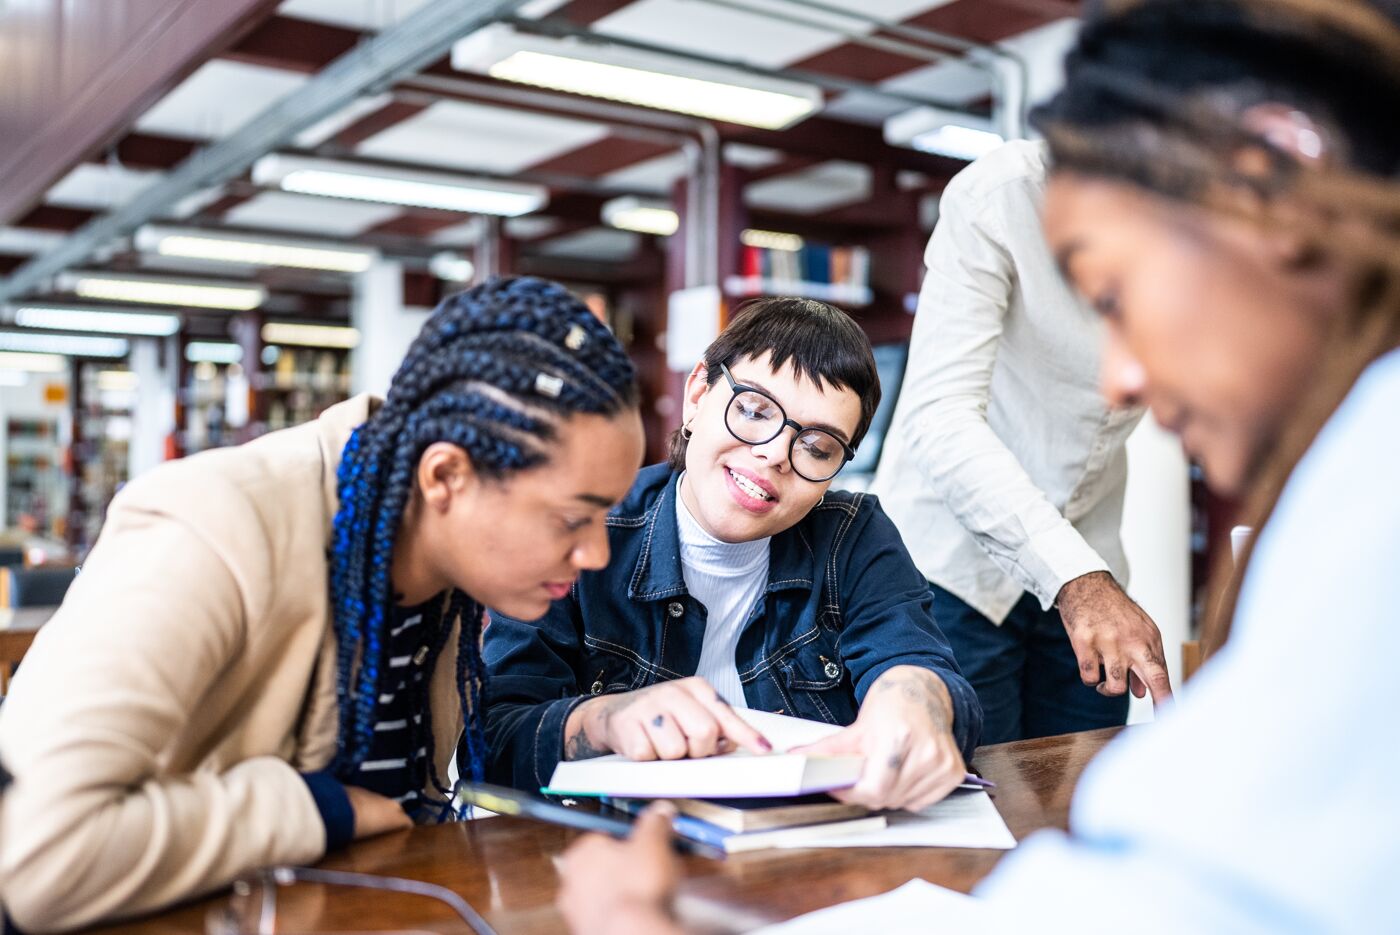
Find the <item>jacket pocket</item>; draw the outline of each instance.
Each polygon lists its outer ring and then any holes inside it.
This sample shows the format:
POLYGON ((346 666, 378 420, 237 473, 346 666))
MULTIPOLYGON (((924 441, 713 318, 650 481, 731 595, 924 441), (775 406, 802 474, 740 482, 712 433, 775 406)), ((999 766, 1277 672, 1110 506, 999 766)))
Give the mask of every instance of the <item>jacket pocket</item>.
POLYGON ((833 649, 818 640, 803 648, 798 654, 782 663, 780 667, 785 688, 798 716, 844 726, 850 724, 855 718, 854 694, 843 662, 833 649))
POLYGON ((582 693, 588 695, 597 695, 632 691, 649 684, 646 666, 626 649, 595 638, 586 636, 584 640, 588 652, 579 672, 579 682, 582 693))

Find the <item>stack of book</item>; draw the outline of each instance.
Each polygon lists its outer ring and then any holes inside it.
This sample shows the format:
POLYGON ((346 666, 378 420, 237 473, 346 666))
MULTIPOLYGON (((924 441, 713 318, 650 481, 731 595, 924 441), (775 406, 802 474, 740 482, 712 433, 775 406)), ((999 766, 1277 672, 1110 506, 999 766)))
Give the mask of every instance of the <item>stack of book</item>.
MULTIPOLYGON (((841 803, 823 794, 782 798, 716 799, 668 799, 679 813, 673 823, 675 832, 685 838, 733 853, 785 846, 800 846, 804 840, 825 839, 839 835, 878 831, 886 826, 886 818, 861 806, 841 803)), ((611 806, 634 816, 650 802, 644 799, 608 799, 611 806)))
POLYGON ((850 304, 868 304, 873 297, 869 286, 870 258, 868 248, 857 246, 832 246, 820 244, 806 244, 797 250, 772 249, 745 245, 742 250, 739 275, 727 278, 725 288, 733 295, 798 295, 850 304))

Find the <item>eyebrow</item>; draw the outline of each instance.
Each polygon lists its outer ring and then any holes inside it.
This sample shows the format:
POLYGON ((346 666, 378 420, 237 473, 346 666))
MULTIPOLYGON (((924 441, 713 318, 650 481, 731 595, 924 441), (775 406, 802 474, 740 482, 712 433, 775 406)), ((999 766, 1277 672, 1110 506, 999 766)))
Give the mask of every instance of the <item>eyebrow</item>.
POLYGON ((605 496, 591 493, 583 493, 576 495, 575 499, 606 509, 611 509, 614 504, 614 500, 605 496))
MULTIPOLYGON (((816 429, 825 431, 836 437, 849 447, 849 436, 841 429, 828 423, 821 422, 803 423, 803 429, 816 429)), ((735 382, 742 386, 746 386, 759 390, 781 405, 776 394, 757 381, 745 380, 735 376, 735 382)))
POLYGON ((1066 281, 1072 281, 1070 268, 1074 255, 1086 246, 1081 239, 1073 239, 1058 251, 1055 256, 1057 265, 1061 274, 1066 281))

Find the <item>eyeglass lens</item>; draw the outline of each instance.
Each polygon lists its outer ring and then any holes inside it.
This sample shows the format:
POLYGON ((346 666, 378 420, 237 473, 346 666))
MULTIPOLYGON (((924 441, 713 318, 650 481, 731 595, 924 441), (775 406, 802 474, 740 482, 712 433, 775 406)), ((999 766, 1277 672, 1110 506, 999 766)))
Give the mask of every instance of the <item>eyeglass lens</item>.
MULTIPOLYGON (((726 426, 737 439, 753 444, 764 444, 776 438, 784 429, 786 422, 785 414, 775 401, 762 394, 750 391, 743 391, 735 394, 726 412, 726 426)), ((835 475, 844 464, 844 447, 836 437, 820 429, 804 429, 790 444, 790 457, 793 468, 800 476, 813 481, 823 481, 835 475)))

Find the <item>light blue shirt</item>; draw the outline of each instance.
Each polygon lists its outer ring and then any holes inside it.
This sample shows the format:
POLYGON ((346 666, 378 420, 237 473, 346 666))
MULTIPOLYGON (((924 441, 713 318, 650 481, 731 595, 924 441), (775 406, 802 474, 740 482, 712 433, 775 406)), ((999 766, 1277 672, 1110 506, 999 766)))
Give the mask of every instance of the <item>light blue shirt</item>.
POLYGON ((1400 641, 1400 351, 1369 368, 1300 464, 1261 536, 1243 589, 1230 643, 1180 694, 1175 706, 1150 727, 1131 729, 1088 767, 1074 798, 1070 836, 1048 831, 1030 837, 977 891, 1025 931, 1216 933, 1400 932, 1400 641))

